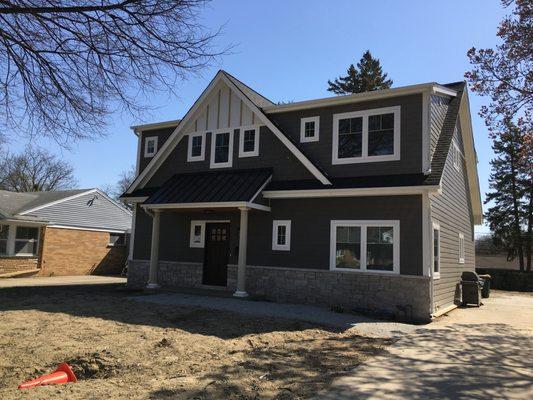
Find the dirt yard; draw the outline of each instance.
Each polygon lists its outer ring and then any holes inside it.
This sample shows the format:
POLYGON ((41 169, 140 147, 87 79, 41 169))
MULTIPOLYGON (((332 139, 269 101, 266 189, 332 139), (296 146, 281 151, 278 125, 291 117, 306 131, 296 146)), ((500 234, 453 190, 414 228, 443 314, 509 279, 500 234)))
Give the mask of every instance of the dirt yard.
POLYGON ((307 399, 331 383, 334 378, 351 370, 367 358, 380 352, 391 341, 358 336, 351 331, 339 332, 306 323, 268 319, 255 319, 234 314, 200 309, 168 307, 129 301, 126 297, 133 295, 112 285, 96 287, 53 287, 0 289, 0 399, 9 399, 241 399, 307 399), (49 372, 64 360, 70 364, 78 377, 79 383, 44 387, 21 391, 17 389, 19 383, 49 372))

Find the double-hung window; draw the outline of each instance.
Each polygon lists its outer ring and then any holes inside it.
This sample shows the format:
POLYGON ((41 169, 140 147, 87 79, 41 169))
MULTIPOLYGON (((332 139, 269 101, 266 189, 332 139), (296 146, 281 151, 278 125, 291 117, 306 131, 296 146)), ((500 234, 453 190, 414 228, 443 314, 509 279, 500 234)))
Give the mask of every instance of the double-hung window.
POLYGON ((244 127, 240 129, 239 140, 239 157, 244 157, 259 156, 259 128, 256 126, 252 126, 250 127, 244 127))
POLYGON ((190 133, 188 136, 188 149, 187 160, 188 162, 199 161, 203 161, 205 152, 205 133, 190 133))
POLYGON ((389 273, 399 273, 399 221, 364 221, 342 220, 333 220, 331 223, 330 270, 349 271, 367 271, 389 273))
POLYGON ((217 131, 213 132, 212 136, 211 145, 211 168, 232 167, 233 151, 233 130, 229 129, 227 130, 217 131))
POLYGON ((366 162, 400 160, 400 106, 392 107, 338 114, 333 117, 333 129, 332 164, 344 164, 366 162))
POLYGON ((301 118, 300 137, 300 142, 313 142, 319 140, 319 116, 315 117, 301 118))
POLYGON ((440 228, 439 224, 435 223, 433 225, 433 277, 436 279, 440 278, 440 228))
POLYGON ((272 250, 290 251, 291 233, 291 220, 273 220, 272 245, 272 250))
POLYGON ((145 140, 144 157, 152 157, 156 154, 157 150, 158 142, 158 138, 159 137, 156 136, 152 137, 147 137, 145 140))
POLYGON ((15 243, 15 247, 14 247, 16 255, 33 256, 37 254, 38 241, 39 235, 39 228, 35 227, 31 227, 17 226, 16 230, 15 243))

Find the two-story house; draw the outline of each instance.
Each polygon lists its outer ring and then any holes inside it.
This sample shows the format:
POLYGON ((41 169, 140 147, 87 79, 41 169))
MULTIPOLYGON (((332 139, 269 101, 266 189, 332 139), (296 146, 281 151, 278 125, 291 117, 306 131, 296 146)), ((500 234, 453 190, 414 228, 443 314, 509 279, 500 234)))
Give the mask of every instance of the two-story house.
POLYGON ((223 70, 219 72, 181 120, 132 127, 138 138, 137 177, 122 198, 134 204, 132 238, 128 282, 130 286, 220 287, 234 291, 235 296, 254 296, 280 302, 300 302, 341 306, 347 309, 384 310, 426 320, 453 307, 462 270, 474 270, 474 224, 481 224, 482 212, 467 90, 463 82, 442 85, 429 83, 350 95, 276 105, 223 70))

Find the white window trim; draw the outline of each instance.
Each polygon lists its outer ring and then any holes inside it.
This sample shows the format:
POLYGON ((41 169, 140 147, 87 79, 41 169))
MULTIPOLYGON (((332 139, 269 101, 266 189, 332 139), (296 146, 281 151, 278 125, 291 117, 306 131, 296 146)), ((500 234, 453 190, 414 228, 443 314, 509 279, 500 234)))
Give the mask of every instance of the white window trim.
POLYGON ((251 126, 239 127, 239 158, 258 156, 259 154, 259 145, 260 127, 257 125, 253 125, 251 126), (255 130, 255 135, 254 150, 246 152, 244 150, 244 130, 255 130))
POLYGON ((234 128, 227 128, 223 129, 212 131, 211 138, 211 149, 210 164, 210 168, 225 168, 232 167, 233 159, 234 132, 234 128), (224 133, 229 133, 229 140, 228 161, 221 163, 215 163, 215 151, 216 135, 224 133))
POLYGON ((460 264, 464 264, 465 262, 465 246, 464 235, 463 233, 459 233, 458 238, 459 236, 459 258, 458 260, 460 264))
POLYGON ((187 163, 188 162, 204 161, 205 157, 205 150, 206 132, 195 132, 194 133, 190 133, 189 132, 188 137, 187 163), (192 156, 192 142, 194 137, 201 137, 202 139, 201 154, 198 156, 192 156))
POLYGON ((389 161, 400 160, 400 152, 401 106, 394 106, 392 107, 380 108, 362 111, 334 114, 333 119, 333 133, 332 156, 332 164, 347 164, 389 161), (369 116, 380 114, 386 114, 389 113, 394 113, 394 153, 390 155, 368 156, 368 122, 369 116), (339 134, 338 130, 339 124, 339 120, 349 118, 356 118, 363 117, 362 146, 362 152, 361 157, 338 158, 339 134))
POLYGON ((152 157, 157 153, 158 147, 158 137, 156 136, 150 136, 152 137, 147 137, 145 138, 144 147, 144 156, 145 158, 152 157), (148 148, 148 143, 150 142, 154 142, 154 151, 149 153, 148 148))
POLYGON ((300 142, 304 143, 307 142, 312 142, 319 141, 319 125, 320 119, 319 115, 314 117, 301 118, 300 135, 300 142), (307 123, 308 122, 314 122, 315 124, 315 129, 314 136, 310 137, 305 137, 305 123, 307 123))
POLYGON ((230 220, 191 220, 190 227, 190 235, 189 248, 205 248, 205 234, 206 224, 211 223, 230 223, 230 220), (198 243, 194 243, 194 226, 201 226, 201 241, 198 243))
POLYGON ((432 241, 431 254, 432 254, 431 258, 432 262, 431 265, 432 271, 432 275, 434 279, 440 279, 441 265, 441 237, 440 224, 434 222, 432 225, 432 241), (438 249, 439 247, 438 264, 439 268, 438 272, 435 272, 434 265, 434 258, 435 260, 434 253, 434 231, 437 230, 439 231, 438 249))
POLYGON ((273 220, 272 239, 272 250, 283 251, 290 251, 291 239, 291 220, 273 220), (286 243, 283 245, 279 245, 277 241, 278 231, 278 227, 285 226, 286 228, 286 243))
POLYGON ((394 274, 400 274, 400 220, 331 220, 330 237, 330 270, 354 273, 361 273, 394 274), (367 270, 366 261, 367 242, 366 238, 367 234, 365 228, 374 226, 392 226, 394 239, 393 246, 393 271, 371 270, 367 270), (336 229, 338 226, 361 227, 361 269, 336 268, 336 229))

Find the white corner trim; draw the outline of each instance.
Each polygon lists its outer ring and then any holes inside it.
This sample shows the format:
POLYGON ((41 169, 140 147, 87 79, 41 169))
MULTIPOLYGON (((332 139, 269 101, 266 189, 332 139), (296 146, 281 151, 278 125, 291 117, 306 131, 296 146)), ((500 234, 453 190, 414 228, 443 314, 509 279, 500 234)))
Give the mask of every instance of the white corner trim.
POLYGON ((272 250, 279 251, 290 251, 291 243, 291 220, 273 220, 272 239, 272 250), (285 227, 285 244, 278 244, 278 227, 285 227))
POLYGON ((429 196, 429 192, 425 192, 427 193, 422 194, 422 230, 423 268, 423 272, 424 276, 432 277, 432 267, 431 246, 432 246, 430 230, 431 230, 431 208, 429 196))
POLYGON ((212 131, 211 136, 211 146, 210 167, 211 169, 218 168, 228 168, 232 167, 233 163, 234 134, 234 128, 226 128, 212 131), (215 160, 215 152, 216 148, 215 147, 216 139, 217 135, 221 135, 222 134, 229 134, 229 140, 228 159, 226 162, 222 162, 216 163, 215 160))
POLYGON ((378 108, 359 111, 335 114, 333 116, 333 125, 332 164, 336 165, 343 164, 378 162, 400 160, 401 154, 401 148, 400 144, 401 138, 401 106, 394 106, 392 107, 378 108), (369 132, 368 121, 370 116, 390 113, 394 113, 394 147, 393 154, 387 155, 380 155, 372 156, 368 155, 369 132), (339 120, 350 118, 362 118, 362 151, 361 156, 346 158, 339 158, 338 154, 339 144, 339 120))
POLYGON ((45 208, 61 203, 65 201, 74 199, 78 197, 80 197, 87 194, 93 193, 98 191, 99 190, 95 188, 70 196, 38 206, 22 212, 17 215, 25 215, 36 211, 45 208))
POLYGON ((205 157, 206 137, 206 132, 195 132, 193 133, 189 133, 188 135, 187 162, 189 162, 204 161, 205 157), (195 138, 196 137, 201 137, 202 144, 201 145, 201 152, 199 156, 193 156, 192 154, 192 150, 193 138, 195 138))
POLYGON ((153 157, 157 152, 158 150, 158 137, 156 136, 149 136, 151 137, 146 137, 144 140, 144 157, 147 158, 153 157), (153 151, 149 151, 148 146, 149 142, 153 142, 153 151))
POLYGON ((429 192, 437 192, 441 186, 406 186, 404 187, 358 188, 336 189, 320 189, 298 190, 267 190, 262 193, 265 198, 277 199, 288 198, 310 198, 333 197, 347 197, 370 196, 391 196, 400 195, 423 194, 429 192))
POLYGON ((304 143, 311 142, 319 141, 320 125, 320 118, 319 116, 315 116, 313 117, 301 118, 300 129, 300 142, 304 143), (305 124, 309 122, 314 122, 314 135, 310 137, 306 137, 305 134, 305 124))
POLYGON ((400 220, 331 220, 330 225, 330 270, 334 271, 351 272, 355 273, 366 272, 371 272, 383 274, 400 274, 400 220), (367 270, 367 227, 376 227, 388 226, 392 226, 393 230, 393 271, 371 270, 367 270), (360 269, 336 268, 336 231, 338 226, 361 227, 360 248, 360 269))
POLYGON ((239 158, 258 156, 259 154, 259 148, 260 126, 256 125, 251 126, 245 126, 239 128, 239 158), (254 130, 255 134, 254 139, 255 137, 254 144, 254 150, 245 152, 244 149, 244 131, 254 130))

